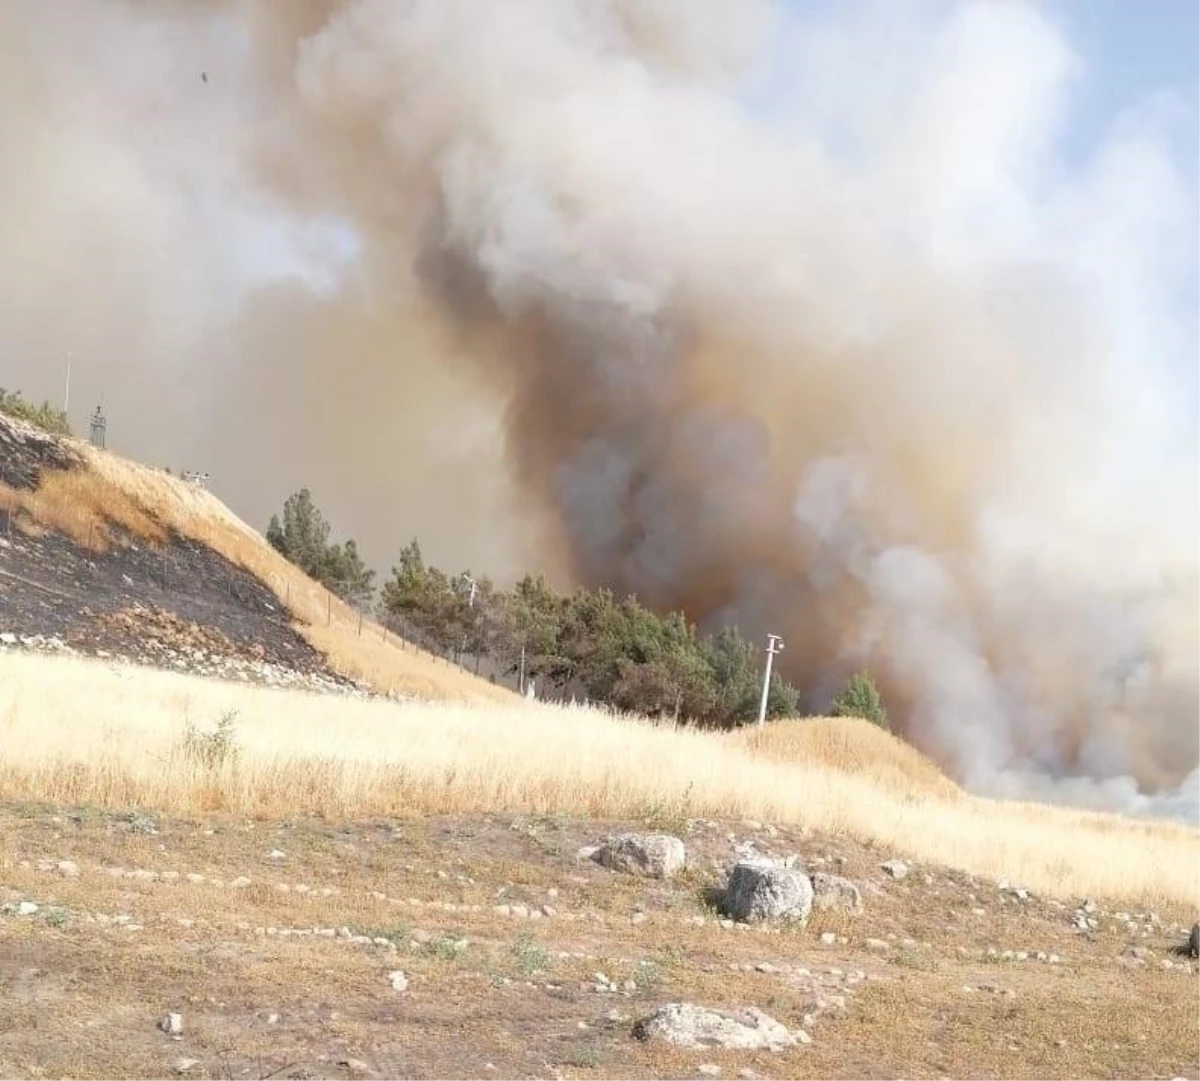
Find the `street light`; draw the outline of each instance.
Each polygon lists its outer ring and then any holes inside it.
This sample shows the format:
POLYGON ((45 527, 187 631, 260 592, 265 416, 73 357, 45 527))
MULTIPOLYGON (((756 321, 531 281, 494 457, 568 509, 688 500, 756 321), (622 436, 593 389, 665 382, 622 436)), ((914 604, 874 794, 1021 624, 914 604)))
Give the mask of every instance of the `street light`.
POLYGON ((774 634, 768 634, 768 642, 765 650, 767 658, 758 718, 758 723, 761 727, 765 721, 773 659, 776 654, 782 652, 784 648, 784 641, 781 636, 774 634))

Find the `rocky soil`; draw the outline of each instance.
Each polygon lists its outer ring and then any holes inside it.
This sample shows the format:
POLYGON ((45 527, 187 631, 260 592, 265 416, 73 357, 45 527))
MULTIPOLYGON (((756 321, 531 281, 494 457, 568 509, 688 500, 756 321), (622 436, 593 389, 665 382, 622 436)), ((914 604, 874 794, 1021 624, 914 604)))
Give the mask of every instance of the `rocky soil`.
POLYGON ((442 817, 335 824, 315 821, 172 820, 134 811, 120 816, 22 805, 0 809, 0 1076, 371 1077, 1198 1077, 1198 962, 1186 953, 1192 914, 1091 900, 1051 901, 1021 887, 900 862, 866 845, 753 822, 587 822, 560 818, 442 817), (789 885, 780 897, 839 898, 798 918, 794 911, 735 920, 726 887, 740 865, 756 868, 755 883, 774 867, 789 885), (794 876, 827 880, 808 895, 794 876))

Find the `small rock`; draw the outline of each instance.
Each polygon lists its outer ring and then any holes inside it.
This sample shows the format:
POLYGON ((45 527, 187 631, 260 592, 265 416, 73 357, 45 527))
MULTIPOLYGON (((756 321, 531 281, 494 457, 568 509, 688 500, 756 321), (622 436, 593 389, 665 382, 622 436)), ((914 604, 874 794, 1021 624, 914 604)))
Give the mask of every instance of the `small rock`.
POLYGON ((58 861, 57 867, 57 871, 65 877, 78 877, 80 872, 78 866, 74 861, 68 860, 58 861))
POLYGON ((245 876, 240 876, 231 881, 230 886, 233 888, 243 888, 248 887, 251 883, 251 879, 245 876))
POLYGON ((838 936, 833 932, 827 931, 821 933, 820 940, 823 945, 832 946, 836 944, 838 936))
POLYGON ((740 1068, 738 1075, 743 1081, 759 1081, 759 1075, 752 1069, 748 1067, 740 1068))
POLYGON ((407 990, 408 986, 408 980, 404 972, 396 969, 388 974, 388 978, 393 989, 398 992, 403 992, 407 990))
POLYGON ((637 834, 629 833, 610 838, 595 852, 595 859, 603 866, 616 871, 656 878, 670 878, 686 864, 686 853, 683 843, 679 838, 668 834, 637 834))
POLYGON ((803 923, 807 921, 813 905, 813 886, 808 876, 801 869, 782 867, 769 860, 743 860, 735 864, 731 871, 722 901, 723 907, 728 915, 738 920, 749 922, 778 919, 803 923))
POLYGON ((706 1077, 720 1077, 722 1072, 720 1065, 705 1063, 697 1066, 697 1072, 706 1077))
POLYGON ((646 922, 647 918, 648 918, 646 912, 638 911, 631 914, 630 921, 633 924, 640 924, 646 922))
POLYGON ((158 1028, 163 1032, 172 1036, 181 1036, 183 1031, 183 1019, 181 1014, 176 1012, 169 1012, 162 1017, 158 1023, 158 1028))
POLYGON ((813 908, 819 910, 842 909, 854 912, 860 911, 862 906, 860 890, 852 881, 844 877, 819 872, 810 876, 813 893, 813 908))
POLYGON ((194 1058, 181 1057, 175 1060, 174 1066, 175 1072, 179 1074, 185 1074, 191 1070, 199 1064, 199 1060, 194 1058))
POLYGON ((907 876, 909 869, 908 865, 904 861, 897 859, 893 859, 882 864, 881 868, 887 875, 896 880, 900 880, 907 876))
POLYGON ((798 1039, 780 1023, 755 1007, 726 1012, 707 1009, 690 1003, 673 1003, 662 1006, 650 1017, 639 1021, 634 1028, 634 1037, 644 1040, 657 1038, 678 1047, 689 1049, 700 1049, 716 1047, 744 1050, 782 1050, 796 1045, 798 1039))
POLYGON ((278 849, 272 849, 268 855, 268 858, 275 861, 286 859, 286 854, 282 851, 278 849))
POLYGON ((799 1029, 794 1032, 794 1035, 799 1043, 804 1044, 809 1044, 813 1041, 811 1035, 803 1029, 799 1029))
POLYGON ((876 938, 867 938, 864 943, 867 949, 878 951, 885 951, 889 949, 890 945, 887 941, 876 938))
POLYGON ((22 916, 27 916, 36 914, 39 910, 39 906, 34 902, 25 900, 18 903, 17 910, 18 914, 22 916))
POLYGON ((594 859, 600 850, 600 846, 594 845, 586 845, 579 848, 576 854, 576 859, 581 862, 589 861, 594 859))

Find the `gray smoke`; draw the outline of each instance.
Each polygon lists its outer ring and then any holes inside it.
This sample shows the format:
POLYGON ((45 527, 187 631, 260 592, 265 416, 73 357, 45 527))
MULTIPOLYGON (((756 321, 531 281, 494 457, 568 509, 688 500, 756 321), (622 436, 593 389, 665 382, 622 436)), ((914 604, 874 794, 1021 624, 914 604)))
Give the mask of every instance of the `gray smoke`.
POLYGON ((11 5, 0 13, 6 80, 0 138, 26 152, 0 183, 7 248, 0 316, 6 353, 58 359, 70 341, 96 359, 144 454, 166 456, 187 431, 238 506, 260 519, 301 481, 378 557, 415 532, 440 561, 506 574, 525 564, 685 609, 706 628, 734 618, 749 632, 786 634, 785 666, 818 711, 854 667, 872 668, 904 732, 977 791, 1197 817, 1198 604, 1195 425, 1181 396, 1196 345, 1194 299, 1178 294, 1194 255, 1195 200, 1173 156, 1178 106, 1165 97, 1132 106, 1081 163, 1060 149, 1082 61, 1043 9, 1022 2, 844 6, 817 21, 757 0, 527 0, 498 6, 458 0, 145 5, 11 5))

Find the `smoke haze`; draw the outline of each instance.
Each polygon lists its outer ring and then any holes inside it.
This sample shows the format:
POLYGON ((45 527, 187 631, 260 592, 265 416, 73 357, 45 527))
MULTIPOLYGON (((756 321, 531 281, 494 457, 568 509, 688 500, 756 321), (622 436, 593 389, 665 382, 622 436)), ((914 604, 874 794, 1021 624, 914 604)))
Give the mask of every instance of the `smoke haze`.
POLYGON ((72 399, 105 396, 113 443, 147 460, 211 470, 218 492, 258 524, 302 483, 381 568, 414 533, 437 562, 508 576, 527 566, 685 610, 707 630, 727 621, 786 636, 783 666, 819 712, 851 670, 870 667, 905 734, 976 791, 1197 818, 1200 697, 1194 384, 1196 195, 1177 159, 1179 139, 1195 141, 1194 109, 1166 93, 1129 107, 1085 158, 1063 149, 1073 98, 1087 72, 1063 29, 1032 3, 852 4, 811 19, 757 0, 527 0, 502 5, 463 0, 254 3, 68 3, 0 6, 0 231, 0 382, 55 395, 63 358, 74 356, 72 399))

